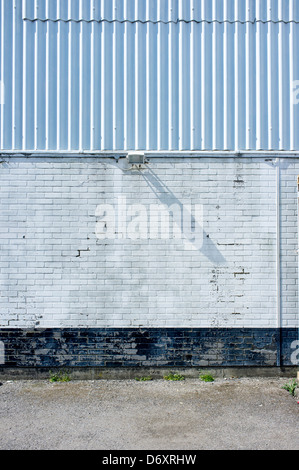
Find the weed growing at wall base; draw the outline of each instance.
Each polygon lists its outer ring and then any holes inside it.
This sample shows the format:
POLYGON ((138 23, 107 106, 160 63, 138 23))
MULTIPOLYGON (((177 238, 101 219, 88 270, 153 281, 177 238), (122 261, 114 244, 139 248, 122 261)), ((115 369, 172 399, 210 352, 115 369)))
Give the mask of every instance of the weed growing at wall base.
POLYGON ((146 376, 142 377, 136 377, 135 380, 138 381, 151 381, 152 379, 153 378, 149 376, 146 376))
POLYGON ((63 371, 54 372, 50 371, 50 382, 68 382, 71 380, 70 377, 67 372, 62 370, 63 371))
POLYGON ((169 374, 164 376, 164 379, 168 381, 180 381, 185 380, 185 377, 179 374, 175 373, 171 373, 169 374))
POLYGON ((214 382, 214 378, 209 374, 202 374, 201 376, 200 374, 200 379, 205 382, 214 382))
POLYGON ((295 393, 296 389, 298 386, 297 382, 294 380, 289 383, 284 385, 282 388, 286 390, 293 396, 295 396, 295 393))

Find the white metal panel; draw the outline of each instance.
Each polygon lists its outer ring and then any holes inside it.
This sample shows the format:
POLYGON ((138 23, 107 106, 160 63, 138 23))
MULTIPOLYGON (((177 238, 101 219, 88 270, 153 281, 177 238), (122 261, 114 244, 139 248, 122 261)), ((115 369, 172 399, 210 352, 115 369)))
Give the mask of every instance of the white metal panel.
POLYGON ((299 20, 299 0, 10 0, 0 0, 0 79, 5 87, 5 103, 0 105, 0 145, 2 150, 119 151, 135 149, 169 151, 182 150, 299 150, 299 104, 294 104, 293 86, 299 79, 299 61, 297 52, 299 20))

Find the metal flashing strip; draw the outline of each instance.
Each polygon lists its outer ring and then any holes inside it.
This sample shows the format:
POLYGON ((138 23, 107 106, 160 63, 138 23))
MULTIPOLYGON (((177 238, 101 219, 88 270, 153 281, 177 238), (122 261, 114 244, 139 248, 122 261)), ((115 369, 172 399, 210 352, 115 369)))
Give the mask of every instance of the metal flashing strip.
POLYGON ((176 25, 181 23, 190 24, 200 24, 204 23, 209 24, 236 24, 246 25, 247 24, 254 25, 259 23, 262 24, 281 24, 299 24, 299 21, 293 20, 285 20, 281 19, 277 20, 270 19, 266 20, 257 19, 251 20, 241 20, 237 19, 231 20, 225 19, 221 20, 217 19, 210 19, 212 20, 204 19, 199 20, 193 19, 188 19, 179 18, 175 20, 170 20, 166 21, 162 20, 149 20, 134 19, 136 20, 125 19, 121 20, 117 19, 109 19, 105 18, 93 19, 86 19, 82 18, 78 19, 72 18, 53 18, 27 17, 23 16, 23 21, 36 22, 51 22, 58 23, 56 22, 71 23, 69 22, 78 23, 107 23, 111 24, 116 23, 122 24, 126 23, 133 24, 139 23, 140 24, 162 24, 167 25, 172 24, 176 25))
MULTIPOLYGON (((166 151, 143 151, 145 157, 150 158, 202 158, 206 157, 211 158, 223 158, 227 157, 232 158, 274 158, 299 158, 299 151, 249 151, 245 150, 235 151, 223 151, 219 150, 215 151, 166 151)), ((88 150, 84 151, 44 150, 28 150, 24 151, 14 150, 0 150, 0 157, 47 157, 81 157, 116 158, 124 158, 133 151, 92 151, 88 150)), ((142 151, 138 150, 138 154, 142 151)))

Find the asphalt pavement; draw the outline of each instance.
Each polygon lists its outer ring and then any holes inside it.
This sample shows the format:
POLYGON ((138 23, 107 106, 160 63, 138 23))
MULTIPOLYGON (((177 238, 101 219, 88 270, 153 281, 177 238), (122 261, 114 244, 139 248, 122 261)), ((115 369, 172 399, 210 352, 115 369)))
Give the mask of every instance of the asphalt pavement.
POLYGON ((188 379, 180 381, 168 381, 161 379, 148 381, 124 380, 72 380, 68 382, 51 382, 47 380, 5 380, 0 387, 0 450, 109 450, 113 451, 154 450, 299 450, 299 398, 297 389, 294 396, 281 387, 292 380, 285 378, 217 378, 212 382, 204 382, 199 379, 188 379))

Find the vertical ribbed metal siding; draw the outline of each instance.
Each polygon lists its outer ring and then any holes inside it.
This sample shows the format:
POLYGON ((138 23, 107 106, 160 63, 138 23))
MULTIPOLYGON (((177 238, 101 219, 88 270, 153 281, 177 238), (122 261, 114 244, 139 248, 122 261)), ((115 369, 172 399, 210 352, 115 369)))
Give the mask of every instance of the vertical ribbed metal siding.
POLYGON ((299 0, 0 0, 0 54, 1 83, 5 85, 5 104, 0 106, 0 148, 10 150, 215 150, 299 150, 299 105, 293 105, 292 81, 299 80, 299 60, 296 46, 299 42, 299 0))

